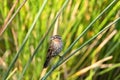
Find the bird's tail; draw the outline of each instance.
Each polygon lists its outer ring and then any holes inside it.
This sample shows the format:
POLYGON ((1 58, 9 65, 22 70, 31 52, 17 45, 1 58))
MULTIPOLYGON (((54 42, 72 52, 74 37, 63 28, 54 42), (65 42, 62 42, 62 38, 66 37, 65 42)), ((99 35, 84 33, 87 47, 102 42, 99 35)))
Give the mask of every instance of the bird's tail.
POLYGON ((48 65, 51 59, 51 57, 47 57, 45 62, 43 68, 46 68, 48 65))

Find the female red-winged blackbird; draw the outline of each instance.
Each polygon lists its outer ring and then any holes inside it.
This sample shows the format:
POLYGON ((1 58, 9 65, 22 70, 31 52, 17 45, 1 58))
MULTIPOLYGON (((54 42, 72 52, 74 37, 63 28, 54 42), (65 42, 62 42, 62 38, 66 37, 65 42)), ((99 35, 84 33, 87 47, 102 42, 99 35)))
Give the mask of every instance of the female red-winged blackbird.
POLYGON ((59 35, 55 35, 51 37, 50 44, 49 48, 48 48, 46 60, 44 64, 44 68, 46 68, 48 65, 51 59, 51 58, 56 56, 61 52, 63 44, 62 43, 61 37, 59 35))

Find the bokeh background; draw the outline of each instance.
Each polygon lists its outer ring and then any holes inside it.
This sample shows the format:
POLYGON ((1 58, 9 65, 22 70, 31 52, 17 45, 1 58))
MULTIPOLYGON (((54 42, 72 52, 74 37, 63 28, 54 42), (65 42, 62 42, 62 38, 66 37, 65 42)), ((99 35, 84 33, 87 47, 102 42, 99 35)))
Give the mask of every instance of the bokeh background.
MULTIPOLYGON (((47 80, 102 80, 119 80, 120 78, 120 43, 120 21, 119 21, 113 25, 108 29, 105 30, 94 39, 86 45, 81 48, 78 52, 57 68, 48 76, 47 80), (94 64, 98 61, 109 56, 112 56, 112 59, 109 60, 103 63, 104 64, 95 65, 95 67, 91 68, 87 71, 85 73, 81 73, 81 69, 86 69, 86 67, 89 67, 94 64)), ((96 22, 91 26, 77 42, 67 53, 64 57, 68 56, 77 49, 83 44, 98 33, 109 24, 119 17, 120 15, 119 11, 120 7, 120 1, 118 0, 68 0, 68 2, 62 11, 58 18, 58 26, 59 24, 58 34, 62 36, 62 38, 64 46, 62 51, 59 55, 63 55, 64 53, 68 48, 77 38, 88 26, 106 7, 112 3, 113 3, 105 13, 98 18, 96 22)), ((9 16, 9 20, 11 19, 13 15, 17 10, 18 8, 25 0, 0 0, 0 30, 2 34, 0 36, 0 80, 4 77, 10 65, 15 57, 15 56, 20 49, 21 45, 22 45, 27 33, 31 27, 34 21, 39 10, 43 5, 44 0, 26 0, 25 4, 23 5, 19 11, 6 28, 4 32, 1 28, 4 28, 7 23, 5 23, 6 18, 9 16), (13 6, 14 5, 15 5, 14 9, 10 12, 13 6)), ((9 80, 18 80, 18 79, 22 73, 24 67, 30 58, 33 54, 33 53, 38 46, 38 44, 43 37, 43 36, 51 25, 52 23, 55 24, 53 21, 59 10, 60 10, 67 0, 48 0, 45 6, 37 20, 35 25, 32 31, 29 36, 27 41, 21 50, 19 55, 15 63, 10 70, 10 71, 7 78, 9 80)), ((54 25, 51 26, 53 26, 50 31, 47 35, 36 53, 36 54, 25 72, 25 73, 22 78, 22 80, 38 80, 43 70, 43 65, 46 58, 46 53, 48 48, 49 42, 49 40, 53 33, 54 29, 54 25)), ((59 59, 59 57, 56 57, 52 59, 50 64, 46 72, 48 72, 51 68, 59 59)))

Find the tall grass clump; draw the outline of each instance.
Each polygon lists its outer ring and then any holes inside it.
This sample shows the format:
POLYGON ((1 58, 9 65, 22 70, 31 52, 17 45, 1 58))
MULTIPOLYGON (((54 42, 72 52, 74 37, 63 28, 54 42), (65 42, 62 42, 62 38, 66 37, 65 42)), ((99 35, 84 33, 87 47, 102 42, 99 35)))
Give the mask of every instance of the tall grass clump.
POLYGON ((120 53, 120 9, 120 0, 3 0, 5 1, 0 0, 0 80, 102 80, 120 80, 120 57, 119 59, 120 53), (43 65, 45 61, 46 57, 47 50, 49 46, 50 37, 52 36, 56 25, 58 28, 57 33, 61 36, 64 44, 62 52, 60 53, 61 57, 54 57, 51 62, 47 69, 43 69, 43 65))

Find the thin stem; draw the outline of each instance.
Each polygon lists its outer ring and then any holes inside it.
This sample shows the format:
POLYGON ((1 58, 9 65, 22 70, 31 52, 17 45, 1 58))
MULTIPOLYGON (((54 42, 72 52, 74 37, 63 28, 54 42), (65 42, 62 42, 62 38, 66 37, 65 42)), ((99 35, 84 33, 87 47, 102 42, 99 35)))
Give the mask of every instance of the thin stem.
MULTIPOLYGON (((39 42, 37 47, 33 53, 33 54, 28 61, 25 66, 23 70, 21 75, 20 76, 18 80, 21 80, 23 76, 25 73, 25 72, 33 59, 35 55, 36 55, 39 48, 42 44, 48 34, 52 28, 55 22, 60 15, 63 10, 65 7, 67 3, 67 0, 66 2, 59 11, 57 15, 56 14, 55 18, 51 24, 49 28, 43 37, 39 42)), ((46 1, 47 1, 48 0, 46 0, 46 1)))
MULTIPOLYGON (((9 21, 11 20, 9 20, 16 6, 18 2, 18 0, 16 0, 9 12, 5 20, 3 25, 0 30, 0 36, 4 33, 5 29, 9 26, 7 26, 9 21)), ((18 10, 18 12, 16 11, 16 12, 12 17, 14 16, 15 18, 15 14, 16 15, 19 11, 21 8, 17 8, 19 9, 18 10)), ((24 5, 20 6, 22 7, 24 5)), ((13 20, 12 18, 11 22, 13 20)))
MULTIPOLYGON (((70 46, 64 53, 62 57, 64 57, 75 44, 83 35, 87 32, 98 19, 111 7, 117 0, 115 0, 109 4, 100 14, 100 15, 97 16, 88 26, 78 37, 70 46)), ((54 72, 54 68, 55 69, 66 60, 67 60, 67 58, 63 61, 62 59, 64 58, 61 58, 48 72, 42 79, 43 80, 45 80, 52 72, 53 70, 54 72)), ((68 58, 72 56, 71 54, 68 58)), ((75 52, 76 53, 79 49, 75 52)), ((84 46, 86 44, 85 42, 84 46)), ((82 48, 81 46, 80 50, 82 48)))
MULTIPOLYGON (((40 8, 37 14, 37 16, 36 16, 34 21, 29 31, 28 30, 28 34, 26 36, 27 38, 25 38, 25 42, 26 42, 28 38, 27 36, 29 36, 35 25, 37 21, 43 10, 48 0, 44 0, 42 7, 40 8)), ((21 80, 24 74, 27 67, 26 67, 28 64, 29 62, 30 64, 32 57, 33 59, 33 55, 28 62, 24 69, 20 77, 19 76, 19 80, 21 80)), ((34 53, 37 53, 36 52, 38 49, 38 47, 37 47, 34 53)), ((41 44, 41 43, 42 42, 38 43, 41 44)), ((42 40, 44 39, 43 37, 42 40)), ((32 54, 34 55, 36 54, 32 54)), ((24 41, 23 42, 24 44, 24 41)))
MULTIPOLYGON (((28 35, 27 37, 26 35, 26 38, 24 40, 22 45, 19 50, 16 54, 13 60, 9 66, 7 72, 6 71, 4 78, 3 76, 3 80, 7 80, 6 79, 10 71, 15 63, 17 59, 19 54, 20 54, 20 52, 23 48, 24 45, 27 40, 28 35)), ((23 6, 26 2, 28 0, 23 0, 22 4, 19 6, 17 10, 13 15, 8 22, 4 27, 7 27, 11 22, 17 14, 19 11, 23 6)), ((29 33, 29 32, 28 31, 28 33, 29 33)))
MULTIPOLYGON (((60 15, 60 14, 64 9, 67 5, 69 1, 70 0, 66 0, 63 5, 61 9, 59 11, 57 15, 60 15)), ((45 80, 46 78, 47 77, 43 77, 42 80, 45 80)), ((55 16, 57 17, 59 16, 55 16)))
POLYGON ((89 43, 93 40, 100 34, 104 31, 109 28, 118 21, 120 20, 120 17, 118 18, 108 25, 103 29, 94 36, 87 41, 76 50, 63 60, 61 60, 58 66, 61 64, 74 55, 75 55, 76 51, 77 52, 89 43))
POLYGON ((100 34, 107 29, 112 25, 118 21, 120 20, 120 18, 117 19, 111 23, 98 33, 87 41, 76 50, 64 59, 61 60, 61 58, 49 71, 42 79, 43 80, 45 80, 52 72, 53 71, 59 66, 66 61, 71 57, 74 55, 75 55, 76 51, 77 52, 85 46, 94 39, 100 34))

